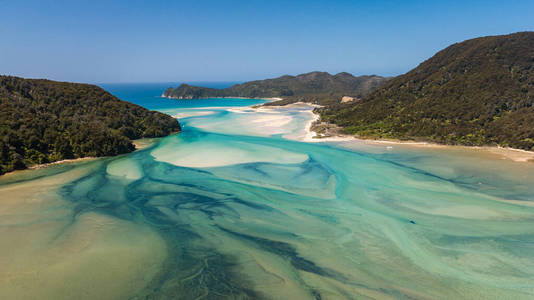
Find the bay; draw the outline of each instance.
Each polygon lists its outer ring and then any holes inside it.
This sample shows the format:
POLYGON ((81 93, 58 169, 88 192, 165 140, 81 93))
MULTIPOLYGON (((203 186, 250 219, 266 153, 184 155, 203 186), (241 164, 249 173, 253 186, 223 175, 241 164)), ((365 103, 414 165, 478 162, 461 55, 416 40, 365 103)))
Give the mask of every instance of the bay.
POLYGON ((1 299, 122 299, 126 298, 241 299, 533 299, 534 292, 534 164, 509 160, 482 150, 407 147, 400 145, 389 146, 358 141, 342 142, 310 142, 306 128, 313 116, 310 107, 304 105, 268 109, 250 107, 266 101, 255 99, 172 100, 159 97, 167 84, 141 84, 137 85, 102 85, 121 99, 168 113, 179 118, 184 132, 151 142, 150 146, 126 155, 13 173, 0 177, 0 286, 1 299))

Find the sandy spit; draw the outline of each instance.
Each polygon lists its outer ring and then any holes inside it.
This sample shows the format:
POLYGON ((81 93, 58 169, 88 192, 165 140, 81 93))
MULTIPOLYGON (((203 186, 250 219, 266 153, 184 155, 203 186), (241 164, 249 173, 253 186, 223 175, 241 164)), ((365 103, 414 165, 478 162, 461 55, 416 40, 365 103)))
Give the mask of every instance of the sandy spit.
MULTIPOLYGON (((334 136, 321 138, 317 136, 317 133, 312 130, 312 124, 320 119, 320 116, 310 111, 313 116, 310 119, 306 126, 306 135, 301 141, 308 142, 355 142, 378 145, 400 145, 412 147, 417 147, 449 149, 459 149, 459 148, 475 150, 481 150, 496 154, 503 159, 509 159, 516 162, 534 162, 534 152, 525 150, 506 147, 494 146, 472 146, 450 145, 446 145, 428 142, 407 141, 380 139, 368 139, 358 138, 354 136, 341 134, 334 136)), ((299 105, 308 105, 311 107, 317 107, 317 105, 304 103, 299 103, 299 105)))

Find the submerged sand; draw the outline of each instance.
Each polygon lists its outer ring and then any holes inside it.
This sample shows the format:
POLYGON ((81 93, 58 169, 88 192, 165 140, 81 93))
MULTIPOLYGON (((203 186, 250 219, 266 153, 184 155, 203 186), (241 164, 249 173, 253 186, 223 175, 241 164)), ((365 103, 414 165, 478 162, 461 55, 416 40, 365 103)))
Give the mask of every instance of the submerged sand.
POLYGON ((199 141, 188 143, 183 143, 179 139, 169 140, 150 153, 157 161, 166 162, 177 166, 199 168, 219 167, 224 166, 257 162, 284 163, 298 163, 308 160, 308 155, 300 153, 296 153, 272 147, 257 145, 244 142, 233 142, 218 143, 215 141, 199 141))
POLYGON ((89 299, 170 298, 192 299, 228 297, 254 299, 266 295, 278 299, 349 299, 353 298, 398 299, 531 299, 533 294, 534 256, 531 250, 533 231, 533 165, 497 159, 502 154, 457 147, 438 148, 350 139, 325 145, 297 142, 306 139, 306 126, 314 118, 310 107, 261 108, 262 110, 223 108, 224 113, 191 116, 184 133, 163 139, 151 149, 80 165, 59 174, 53 173, 35 180, 0 184, 0 299, 36 299, 85 298, 89 299))
POLYGON ((48 176, 42 179, 0 186, 0 246, 0 299, 114 299, 131 297, 136 290, 146 285, 157 272, 166 255, 165 243, 155 232, 147 227, 101 214, 90 212, 75 216, 73 204, 63 200, 58 188, 71 181, 82 177, 92 171, 92 167, 80 167, 58 175, 48 176))

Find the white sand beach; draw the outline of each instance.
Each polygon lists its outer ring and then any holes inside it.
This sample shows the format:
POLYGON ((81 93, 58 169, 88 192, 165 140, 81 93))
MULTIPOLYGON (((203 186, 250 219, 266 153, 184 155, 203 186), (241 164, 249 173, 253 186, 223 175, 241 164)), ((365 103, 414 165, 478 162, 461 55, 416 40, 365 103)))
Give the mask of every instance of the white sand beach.
MULTIPOLYGON (((349 135, 339 134, 335 136, 323 137, 318 137, 317 133, 312 130, 313 123, 320 120, 320 116, 313 112, 313 108, 321 106, 302 102, 300 102, 290 105, 297 105, 301 107, 309 106, 311 109, 309 110, 310 118, 306 125, 306 133, 300 140, 304 142, 354 142, 372 145, 384 145, 388 147, 400 146, 407 147, 451 149, 467 149, 487 152, 488 154, 492 154, 501 159, 508 159, 517 162, 534 162, 534 152, 518 149, 496 146, 473 146, 447 145, 428 142, 391 140, 383 139, 364 139, 349 135)), ((271 109, 282 108, 285 106, 271 106, 271 109)), ((267 110, 266 106, 263 110, 267 110)), ((284 107, 289 107, 289 105, 284 107)))

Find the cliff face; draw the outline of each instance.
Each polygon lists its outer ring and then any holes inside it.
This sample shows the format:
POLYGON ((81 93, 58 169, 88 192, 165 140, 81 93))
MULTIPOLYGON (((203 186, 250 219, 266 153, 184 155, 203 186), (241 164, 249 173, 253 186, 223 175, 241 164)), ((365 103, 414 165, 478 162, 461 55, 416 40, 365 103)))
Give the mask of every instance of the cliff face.
POLYGON ((378 76, 362 76, 356 77, 348 73, 341 73, 334 75, 324 72, 312 72, 295 76, 288 75, 272 79, 253 81, 235 85, 225 89, 216 89, 199 87, 183 84, 174 89, 172 88, 167 89, 163 95, 165 97, 180 99, 192 99, 214 97, 235 97, 258 98, 272 98, 276 97, 283 98, 287 102, 303 101, 321 103, 340 101, 341 97, 348 96, 359 98, 365 95, 383 83, 388 79, 378 76))
POLYGON ((441 143, 475 145, 496 144, 530 150, 534 149, 534 32, 522 32, 515 34, 477 38, 452 45, 441 51, 406 74, 396 77, 356 103, 339 104, 320 110, 323 120, 345 127, 345 132, 367 137, 411 139, 422 139, 441 143))
POLYGON ((162 113, 150 111, 140 106, 120 100, 99 87, 92 85, 29 79, 0 75, 0 174, 16 169, 22 169, 34 164, 51 162, 64 159, 79 158, 89 156, 107 156, 130 152, 135 149, 131 140, 146 137, 161 137, 181 130, 177 120, 162 113))

